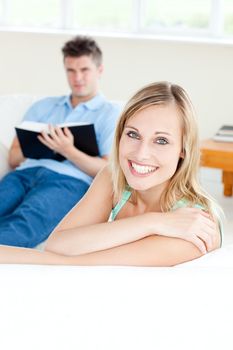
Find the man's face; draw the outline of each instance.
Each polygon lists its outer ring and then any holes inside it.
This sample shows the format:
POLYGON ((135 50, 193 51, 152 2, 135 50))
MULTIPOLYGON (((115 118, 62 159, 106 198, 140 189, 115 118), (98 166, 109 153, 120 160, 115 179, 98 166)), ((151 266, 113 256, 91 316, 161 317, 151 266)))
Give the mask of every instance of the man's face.
POLYGON ((69 85, 71 89, 73 99, 77 99, 79 101, 86 101, 90 99, 95 96, 98 90, 98 82, 101 75, 103 69, 102 65, 97 66, 93 60, 91 56, 84 55, 79 57, 71 57, 69 56, 64 59, 64 64, 66 72, 69 85))

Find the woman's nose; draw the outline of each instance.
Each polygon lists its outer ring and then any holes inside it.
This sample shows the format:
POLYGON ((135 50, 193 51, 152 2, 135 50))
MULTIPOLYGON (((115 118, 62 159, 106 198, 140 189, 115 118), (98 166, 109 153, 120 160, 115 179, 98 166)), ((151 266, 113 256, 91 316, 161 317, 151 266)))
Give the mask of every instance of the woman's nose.
POLYGON ((137 154, 138 160, 140 160, 149 159, 151 156, 151 148, 149 143, 147 142, 140 142, 140 143, 137 149, 137 154))

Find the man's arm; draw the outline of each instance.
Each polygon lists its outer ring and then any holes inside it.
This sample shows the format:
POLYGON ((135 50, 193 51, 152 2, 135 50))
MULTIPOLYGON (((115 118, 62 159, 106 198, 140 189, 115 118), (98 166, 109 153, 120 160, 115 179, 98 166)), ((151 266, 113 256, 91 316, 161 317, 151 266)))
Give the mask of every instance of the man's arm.
POLYGON ((50 135, 43 131, 38 138, 44 145, 60 154, 77 166, 84 172, 90 176, 94 177, 107 163, 107 155, 102 157, 96 157, 90 156, 76 148, 74 145, 74 138, 72 134, 68 128, 64 128, 64 132, 61 128, 57 127, 50 126, 50 135))
MULTIPOLYGON (((79 150, 73 145, 73 141, 68 139, 69 138, 65 135, 66 140, 63 140, 63 138, 59 141, 59 145, 54 143, 59 140, 49 140, 44 138, 40 138, 40 141, 48 147, 56 151, 61 154, 67 159, 69 160, 77 166, 84 172, 90 176, 94 177, 107 163, 107 156, 99 157, 94 157, 90 156, 79 150)), ((9 151, 8 161, 10 168, 14 169, 18 166, 25 160, 17 137, 15 137, 13 141, 9 151)))
POLYGON ((14 169, 18 166, 19 166, 21 162, 25 160, 17 137, 14 138, 9 151, 8 160, 9 166, 13 169, 14 169))
POLYGON ((74 147, 73 147, 66 156, 67 159, 77 166, 84 172, 90 176, 95 177, 100 170, 105 166, 107 165, 108 157, 107 155, 102 157, 96 157, 90 156, 81 151, 74 147))

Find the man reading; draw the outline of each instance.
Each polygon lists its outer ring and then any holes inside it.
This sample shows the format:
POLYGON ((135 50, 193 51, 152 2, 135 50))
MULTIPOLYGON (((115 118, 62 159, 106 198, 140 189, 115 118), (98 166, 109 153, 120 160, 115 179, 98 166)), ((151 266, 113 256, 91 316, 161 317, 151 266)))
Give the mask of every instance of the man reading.
POLYGON ((112 141, 116 122, 120 112, 120 107, 108 101, 99 91, 99 80, 103 70, 102 53, 98 45, 93 39, 88 37, 78 36, 66 43, 62 49, 64 60, 64 66, 71 93, 66 96, 45 98, 33 104, 24 117, 24 121, 32 121, 50 124, 50 133, 42 132, 39 139, 44 145, 63 156, 65 160, 61 162, 49 159, 25 159, 16 136, 13 141, 9 153, 9 163, 13 171, 7 174, 0 182, 0 244, 27 247, 34 247, 47 238, 57 224, 84 195, 98 171, 106 164, 112 141), (55 125, 66 122, 86 122, 94 124, 100 156, 94 157, 86 154, 74 146, 74 137, 68 128, 61 129, 55 125))

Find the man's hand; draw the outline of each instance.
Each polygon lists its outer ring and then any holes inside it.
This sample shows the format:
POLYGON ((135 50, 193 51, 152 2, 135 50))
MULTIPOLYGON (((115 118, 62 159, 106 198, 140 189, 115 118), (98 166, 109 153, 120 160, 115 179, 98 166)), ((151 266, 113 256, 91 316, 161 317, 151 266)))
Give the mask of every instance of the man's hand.
POLYGON ((45 131, 41 132, 41 135, 38 136, 38 139, 46 146, 52 150, 60 154, 75 165, 82 171, 88 175, 92 177, 96 176, 99 170, 103 168, 107 163, 107 156, 98 157, 94 157, 87 154, 81 151, 74 146, 74 138, 72 134, 68 128, 62 129, 58 127, 49 126, 49 134, 45 131))
POLYGON ((71 151, 75 148, 74 143, 74 138, 72 134, 68 128, 66 127, 63 129, 49 125, 49 135, 46 131, 42 131, 38 138, 43 144, 52 150, 60 154, 66 158, 69 158, 69 155, 71 151))

